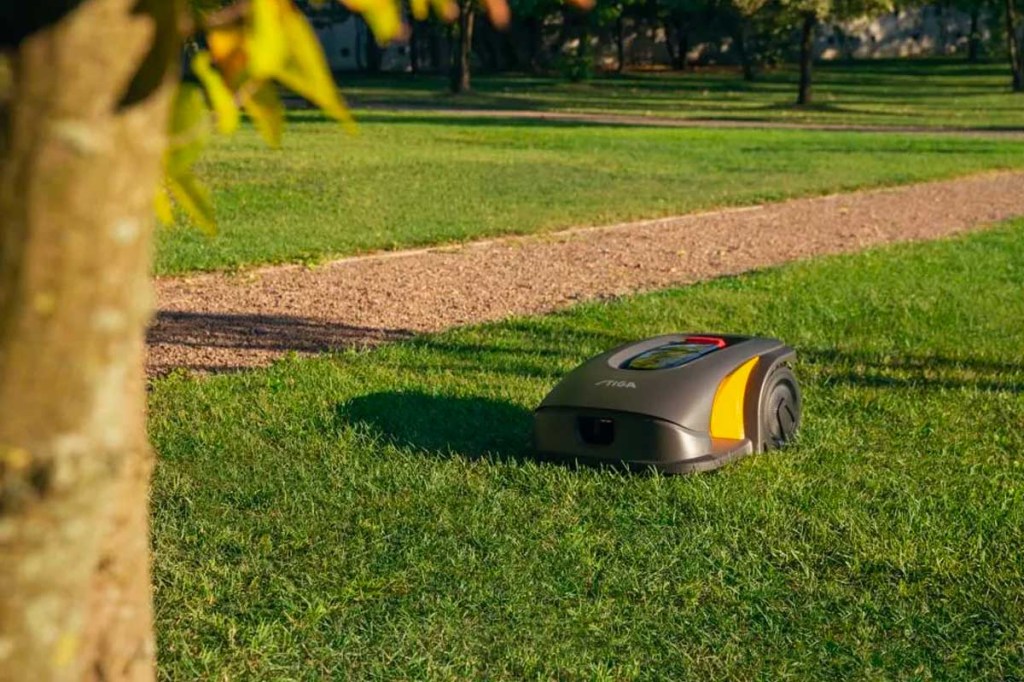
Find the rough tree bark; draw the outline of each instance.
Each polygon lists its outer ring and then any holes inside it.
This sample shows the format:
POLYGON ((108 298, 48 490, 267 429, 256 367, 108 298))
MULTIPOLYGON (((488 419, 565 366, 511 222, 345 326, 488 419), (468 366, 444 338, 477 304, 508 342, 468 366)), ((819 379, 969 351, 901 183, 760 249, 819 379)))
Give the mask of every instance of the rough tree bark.
POLYGON ((456 94, 471 91, 471 57, 475 11, 474 2, 471 0, 460 3, 460 11, 455 29, 456 35, 452 45, 452 53, 450 75, 450 91, 456 94))
POLYGON ((1024 56, 1021 52, 1017 30, 1017 12, 1015 0, 1005 0, 1005 20, 1007 35, 1007 41, 1012 77, 1012 91, 1017 92, 1024 92, 1024 56))
POLYGON ((14 88, 1 137, 0 178, 0 680, 147 679, 153 677, 155 659, 150 588, 147 497, 152 460, 145 432, 144 332, 152 306, 149 273, 153 191, 159 178, 170 87, 166 81, 139 103, 119 110, 118 101, 154 37, 154 24, 146 15, 132 13, 138 0, 85 0, 75 11, 20 43, 13 58, 14 88))
POLYGON ((816 14, 808 12, 804 14, 801 30, 800 57, 800 77, 797 104, 802 105, 810 104, 812 100, 812 89, 813 35, 817 19, 816 14))

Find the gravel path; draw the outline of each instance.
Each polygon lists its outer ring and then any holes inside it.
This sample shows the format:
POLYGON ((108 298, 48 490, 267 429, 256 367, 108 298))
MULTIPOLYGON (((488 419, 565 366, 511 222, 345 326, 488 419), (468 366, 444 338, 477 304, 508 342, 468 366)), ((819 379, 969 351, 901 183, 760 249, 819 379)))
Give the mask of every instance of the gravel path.
POLYGON ((156 376, 178 366, 198 371, 224 371, 264 365, 289 350, 307 354, 346 346, 376 343, 458 325, 550 311, 584 300, 668 287, 823 254, 851 251, 882 243, 938 238, 1024 214, 1024 172, 1004 172, 896 188, 866 191, 625 224, 346 259, 313 268, 287 266, 258 269, 238 275, 211 274, 157 280, 158 317, 150 331, 149 373, 156 376))
POLYGON ((654 115, 502 109, 483 109, 459 107, 445 108, 426 105, 366 105, 361 108, 371 111, 386 111, 427 114, 455 118, 473 118, 527 120, 547 122, 581 123, 595 125, 676 128, 778 129, 791 130, 836 131, 888 134, 936 135, 962 137, 1017 140, 1024 139, 1024 127, 1000 128, 960 127, 907 125, 883 125, 781 121, 776 120, 681 118, 654 115))

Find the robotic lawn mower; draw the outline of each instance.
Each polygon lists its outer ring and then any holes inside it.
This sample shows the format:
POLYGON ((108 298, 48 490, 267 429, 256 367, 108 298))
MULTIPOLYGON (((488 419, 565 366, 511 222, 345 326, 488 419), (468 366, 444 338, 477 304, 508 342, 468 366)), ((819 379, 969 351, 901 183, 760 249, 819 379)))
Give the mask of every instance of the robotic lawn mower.
POLYGON ((785 446, 794 436, 801 418, 801 398, 798 384, 790 366, 796 351, 775 339, 727 335, 700 335, 670 334, 628 344, 598 355, 572 371, 548 395, 534 413, 534 445, 542 457, 586 463, 624 465, 631 469, 654 469, 667 473, 688 473, 713 469, 743 456, 785 446))

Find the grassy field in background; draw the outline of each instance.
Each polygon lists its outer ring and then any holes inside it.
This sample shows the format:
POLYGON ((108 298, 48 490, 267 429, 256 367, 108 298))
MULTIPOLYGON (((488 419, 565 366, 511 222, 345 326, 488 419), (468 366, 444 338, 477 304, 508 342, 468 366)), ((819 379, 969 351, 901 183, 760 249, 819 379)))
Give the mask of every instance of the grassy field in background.
POLYGON ((446 93, 446 78, 430 76, 394 76, 370 78, 357 75, 339 77, 342 89, 358 106, 384 106, 455 107, 633 114, 696 119, 793 122, 798 123, 969 128, 1024 129, 1024 96, 1010 92, 1009 66, 1002 62, 973 64, 951 59, 903 59, 817 64, 814 73, 814 105, 803 108, 794 107, 798 74, 792 66, 764 72, 753 82, 745 82, 735 69, 705 69, 690 73, 658 72, 602 76, 579 84, 556 78, 481 75, 474 79, 475 93, 454 97, 446 93))
POLYGON ((574 308, 564 313, 448 332, 370 351, 280 363, 264 371, 209 378, 168 377, 152 387, 150 428, 159 457, 153 500, 160 671, 164 679, 750 679, 1020 679, 1024 674, 1024 419, 1024 220, 998 229, 951 241, 902 246, 803 263, 671 291, 574 308), (780 336, 798 349, 806 422, 796 447, 781 453, 751 457, 716 473, 689 478, 636 476, 535 464, 528 453, 530 411, 560 376, 583 359, 620 342, 675 330, 740 331, 780 336))
POLYGON ((709 208, 946 177, 987 169, 1024 167, 1024 141, 992 140, 854 133, 748 130, 690 130, 455 119, 423 114, 374 112, 362 115, 361 134, 347 137, 338 126, 310 113, 295 113, 286 132, 283 151, 268 149, 249 126, 230 139, 221 139, 204 155, 199 172, 213 188, 221 230, 213 239, 194 229, 174 229, 161 232, 155 265, 159 274, 235 268, 264 263, 313 261, 354 253, 668 215, 709 208))

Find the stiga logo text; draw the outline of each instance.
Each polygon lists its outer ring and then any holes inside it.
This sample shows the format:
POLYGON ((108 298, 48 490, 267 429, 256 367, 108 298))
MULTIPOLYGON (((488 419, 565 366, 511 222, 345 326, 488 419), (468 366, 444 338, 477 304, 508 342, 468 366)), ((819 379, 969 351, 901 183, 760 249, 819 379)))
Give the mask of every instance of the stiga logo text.
POLYGON ((600 386, 618 388, 625 388, 636 389, 637 387, 635 383, 631 381, 623 381, 607 379, 596 382, 595 386, 600 386))

